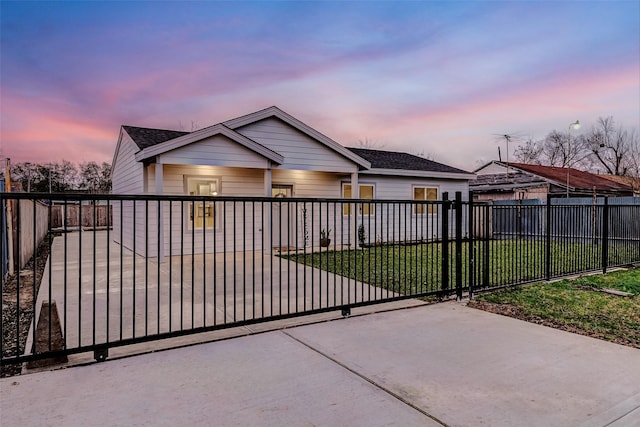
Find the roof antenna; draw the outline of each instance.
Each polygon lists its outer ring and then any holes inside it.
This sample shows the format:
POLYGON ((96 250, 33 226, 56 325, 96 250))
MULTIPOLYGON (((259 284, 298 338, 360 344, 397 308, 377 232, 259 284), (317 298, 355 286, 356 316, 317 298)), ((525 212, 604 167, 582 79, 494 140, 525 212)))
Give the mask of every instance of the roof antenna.
MULTIPOLYGON (((510 171, 509 158, 509 143, 513 141, 516 142, 518 141, 519 137, 517 134, 514 133, 510 134, 494 134, 498 142, 506 142, 506 159, 507 179, 509 176, 510 171)), ((500 160, 501 162, 501 157, 500 160)))
POLYGON ((499 161, 502 162, 501 154, 501 150, 500 146, 496 147, 498 148, 498 153, 499 161))

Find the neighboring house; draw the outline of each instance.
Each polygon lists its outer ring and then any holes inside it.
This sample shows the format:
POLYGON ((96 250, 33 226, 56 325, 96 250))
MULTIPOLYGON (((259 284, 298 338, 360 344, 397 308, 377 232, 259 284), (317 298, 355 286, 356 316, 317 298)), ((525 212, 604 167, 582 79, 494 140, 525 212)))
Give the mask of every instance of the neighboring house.
POLYGON ((634 196, 640 197, 640 177, 636 177, 613 175, 604 174, 602 175, 598 175, 604 178, 622 184, 632 187, 634 192, 634 196))
POLYGON ((633 196, 633 189, 627 185, 609 180, 597 175, 571 168, 554 167, 519 163, 507 163, 499 161, 493 161, 475 170, 477 178, 469 182, 470 189, 474 195, 474 200, 482 201, 487 200, 511 200, 546 199, 547 195, 554 197, 567 197, 567 190, 570 197, 613 196, 633 196))
MULTIPOLYGON (((272 107, 189 133, 178 131, 122 126, 112 164, 112 190, 114 194, 206 195, 212 198, 223 196, 254 197, 343 198, 423 200, 440 200, 443 192, 468 194, 468 182, 474 174, 409 154, 356 148, 348 149, 276 107, 272 107)), ((221 224, 222 220, 201 213, 215 210, 214 201, 192 217, 191 208, 184 208, 187 219, 179 231, 173 224, 171 232, 184 235, 184 247, 190 250, 193 226, 211 228, 217 240, 223 239, 223 229, 229 229, 229 224, 221 224)), ((138 209, 134 216, 132 204, 124 204, 123 221, 126 229, 136 222, 136 252, 144 252, 145 242, 144 225, 156 228, 159 215, 168 216, 167 210, 145 213, 145 209, 138 209)), ((261 212, 254 212, 245 219, 238 213, 235 220, 260 233, 282 235, 279 229, 293 225, 274 221, 272 231, 267 220, 263 231, 261 212)), ((328 224, 339 223, 333 233, 355 233, 347 224, 352 216, 346 204, 336 219, 332 212, 328 224)), ((369 221, 376 215, 368 204, 361 204, 358 214, 369 221)), ((129 228, 123 235, 123 245, 132 248, 134 231, 129 228)), ((160 245, 165 253, 179 253, 179 247, 170 248, 166 240, 160 245)), ((194 253, 202 252, 201 239, 195 239, 194 253)), ((118 236, 119 216, 114 214, 114 235, 118 236)), ((319 232, 318 218, 311 218, 312 230, 319 232)), ((181 209, 179 205, 172 207, 174 218, 181 216, 181 209)), ((296 248, 305 244, 297 237, 296 248)), ((281 214, 269 213, 274 218, 283 218, 281 214)), ((157 240, 145 243, 154 248, 157 240)), ((285 218, 301 218, 292 214, 285 218)))

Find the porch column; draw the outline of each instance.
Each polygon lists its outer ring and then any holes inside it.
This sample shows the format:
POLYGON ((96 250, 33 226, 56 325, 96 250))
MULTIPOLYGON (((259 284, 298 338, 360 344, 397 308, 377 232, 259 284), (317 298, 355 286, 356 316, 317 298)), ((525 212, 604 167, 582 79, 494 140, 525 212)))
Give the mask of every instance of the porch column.
MULTIPOLYGON (((272 250, 272 240, 271 235, 272 231, 271 226, 272 206, 270 202, 263 204, 264 226, 262 230, 263 236, 262 240, 263 246, 263 252, 266 254, 271 254, 272 250)), ((264 193, 265 197, 271 198, 272 192, 272 175, 271 162, 264 171, 264 193)))
POLYGON ((265 194, 264 192, 265 197, 271 197, 272 179, 272 171, 269 165, 269 168, 264 170, 264 188, 265 194))
MULTIPOLYGON (((355 203, 351 205, 350 213, 351 211, 350 220, 351 224, 350 226, 351 230, 351 234, 350 238, 353 243, 353 247, 357 249, 357 228, 356 224, 357 218, 357 206, 355 203)), ((358 171, 356 171, 351 174, 351 199, 359 199, 358 171)))
MULTIPOLYGON (((164 255, 164 218, 163 205, 161 201, 158 201, 158 205, 157 207, 159 211, 158 218, 159 221, 158 226, 158 236, 159 252, 157 248, 149 248, 150 253, 156 252, 158 256, 158 262, 160 263, 165 262, 164 255)), ((155 175, 155 195, 163 195, 163 165, 158 157, 156 158, 155 175)))

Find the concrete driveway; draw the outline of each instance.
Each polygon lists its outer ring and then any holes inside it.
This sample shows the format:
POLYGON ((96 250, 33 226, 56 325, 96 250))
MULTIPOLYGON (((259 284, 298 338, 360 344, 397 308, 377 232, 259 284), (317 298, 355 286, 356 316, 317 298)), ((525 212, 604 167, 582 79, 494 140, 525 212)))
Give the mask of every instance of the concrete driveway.
MULTIPOLYGON (((156 258, 144 258, 115 243, 106 231, 69 233, 55 238, 35 307, 41 307, 42 302, 53 298, 56 302, 67 349, 168 332, 231 324, 236 322, 302 312, 364 301, 378 300, 395 296, 392 292, 262 252, 224 253, 202 255, 165 257, 164 262, 158 263, 156 258)), ((28 335, 27 349, 31 349, 32 331, 28 335)))
POLYGON ((43 372, 0 380, 0 404, 2 425, 40 426, 45 425, 90 426, 94 425, 343 426, 618 426, 640 426, 640 350, 606 342, 472 309, 458 303, 442 303, 319 323, 55 371, 43 372))

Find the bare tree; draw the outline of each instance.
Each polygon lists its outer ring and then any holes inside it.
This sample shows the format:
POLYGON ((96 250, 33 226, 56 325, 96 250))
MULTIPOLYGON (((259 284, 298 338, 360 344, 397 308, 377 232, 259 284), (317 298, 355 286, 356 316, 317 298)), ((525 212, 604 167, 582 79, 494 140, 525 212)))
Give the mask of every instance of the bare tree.
POLYGON ((35 192, 36 183, 42 179, 41 171, 39 170, 38 165, 28 162, 21 163, 16 163, 12 168, 11 172, 12 176, 12 180, 15 182, 20 182, 24 191, 31 192, 33 189, 35 192))
POLYGON ((434 160, 434 156, 433 153, 429 152, 425 152, 426 151, 424 149, 418 150, 412 154, 422 158, 433 161, 434 160))
MULTIPOLYGON (((199 129, 199 126, 197 121, 191 120, 191 127, 189 132, 193 132, 199 129)), ((181 120, 179 120, 178 125, 178 130, 183 131, 185 131, 185 127, 181 120)))
POLYGON ((370 149, 380 149, 384 147, 384 144, 379 141, 366 137, 363 139, 359 139, 357 142, 357 147, 359 148, 370 149))
POLYGON ((533 164, 541 164, 541 160, 543 152, 543 147, 541 141, 535 141, 531 138, 529 138, 523 142, 523 145, 518 146, 514 153, 515 157, 518 161, 522 163, 533 164))
POLYGON ((585 138, 581 135, 571 136, 570 140, 569 134, 553 130, 544 139, 536 141, 530 138, 517 148, 514 153, 517 160, 524 163, 535 164, 559 167, 575 167, 579 165, 583 168, 589 169, 591 163, 589 158, 590 153, 585 138))
POLYGON ((596 125, 592 127, 586 138, 588 148, 593 155, 594 162, 598 167, 602 167, 609 174, 613 175, 630 176, 637 167, 635 158, 639 149, 638 134, 636 129, 627 130, 621 126, 616 127, 613 117, 610 116, 605 118, 601 117, 598 120, 596 125))
POLYGON ((73 189, 78 187, 78 180, 79 176, 77 167, 71 162, 66 160, 62 160, 62 162, 57 164, 58 178, 58 191, 65 191, 73 189))
POLYGON ((100 165, 95 162, 82 163, 79 168, 74 164, 66 160, 60 162, 51 162, 43 164, 38 164, 27 162, 15 164, 11 170, 12 180, 21 183, 25 191, 38 192, 49 192, 58 193, 78 189, 99 192, 108 192, 111 187, 111 165, 105 161, 100 165))

